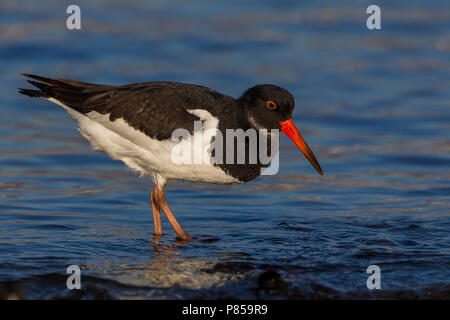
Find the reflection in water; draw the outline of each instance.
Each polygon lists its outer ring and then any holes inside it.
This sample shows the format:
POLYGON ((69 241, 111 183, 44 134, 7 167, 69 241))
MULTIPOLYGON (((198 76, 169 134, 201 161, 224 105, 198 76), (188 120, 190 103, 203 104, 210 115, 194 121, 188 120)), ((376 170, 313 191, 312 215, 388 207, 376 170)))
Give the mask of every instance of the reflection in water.
POLYGON ((94 2, 84 4, 92 15, 86 17, 82 33, 68 33, 55 19, 57 7, 28 3, 36 16, 25 15, 21 6, 10 1, 1 8, 8 13, 1 21, 0 68, 3 76, 0 127, 0 298, 183 298, 204 299, 227 298, 434 298, 449 299, 450 289, 449 215, 450 175, 449 42, 445 31, 449 29, 450 11, 446 1, 416 2, 393 6, 385 3, 382 32, 368 32, 361 23, 361 10, 351 1, 342 1, 338 10, 331 2, 318 4, 288 3, 204 3, 189 12, 175 3, 127 1, 127 5, 104 11, 94 2), (322 163, 327 175, 320 178, 284 137, 281 141, 280 173, 237 186, 179 183, 168 186, 170 204, 183 225, 194 237, 192 243, 177 242, 168 223, 162 227, 170 231, 159 239, 152 238, 152 215, 148 197, 152 182, 138 178, 103 154, 93 152, 78 133, 72 120, 59 108, 44 101, 30 101, 16 94, 16 88, 24 84, 20 72, 115 84, 154 80, 183 81, 205 85, 237 97, 243 89, 258 83, 276 83, 294 93, 296 100, 294 119, 322 163), (67 265, 78 264, 82 269, 83 291, 70 293, 65 286, 67 265), (374 292, 366 289, 366 268, 373 263, 381 266, 383 290, 374 292), (122 24, 110 18, 115 15, 123 17, 122 24))

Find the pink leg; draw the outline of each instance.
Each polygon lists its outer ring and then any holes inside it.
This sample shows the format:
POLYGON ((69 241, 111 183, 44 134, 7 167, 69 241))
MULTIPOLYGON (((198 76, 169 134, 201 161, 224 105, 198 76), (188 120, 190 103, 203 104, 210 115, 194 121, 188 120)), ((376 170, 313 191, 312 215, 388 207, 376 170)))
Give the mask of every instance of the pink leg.
POLYGON ((156 237, 158 237, 162 236, 162 228, 161 219, 160 208, 156 201, 155 200, 155 192, 157 191, 157 187, 155 187, 152 191, 150 196, 151 198, 151 204, 153 213, 154 223, 154 233, 156 237))
POLYGON ((159 207, 163 212, 176 233, 178 238, 182 240, 192 240, 192 238, 181 226, 176 219, 167 202, 166 197, 164 193, 164 186, 156 186, 152 193, 156 202, 159 207))

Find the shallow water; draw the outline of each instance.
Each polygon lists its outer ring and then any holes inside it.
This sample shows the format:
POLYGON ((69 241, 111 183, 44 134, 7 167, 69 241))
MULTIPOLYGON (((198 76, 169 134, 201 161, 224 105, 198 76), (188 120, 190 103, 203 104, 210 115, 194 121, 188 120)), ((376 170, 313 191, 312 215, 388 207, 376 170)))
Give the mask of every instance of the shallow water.
POLYGON ((367 2, 341 1, 339 8, 332 2, 250 1, 244 5, 232 0, 220 4, 203 1, 187 6, 184 2, 92 1, 77 1, 82 9, 82 31, 68 31, 65 27, 65 5, 58 1, 32 2, 3 1, 0 7, 0 67, 1 71, 0 171, 0 297, 39 298, 280 298, 450 298, 450 206, 450 74, 450 9, 447 1, 419 2, 391 2, 382 5, 382 31, 369 31, 365 26, 367 2), (157 80, 181 81, 205 85, 236 97, 255 83, 275 83, 291 91, 297 100, 294 119, 322 164, 326 176, 319 176, 289 140, 282 136, 279 173, 236 186, 178 183, 168 186, 167 199, 182 225, 194 236, 194 242, 178 244, 169 225, 164 221, 165 236, 157 243, 151 241, 153 227, 149 196, 152 182, 135 176, 121 164, 91 150, 88 143, 77 133, 75 122, 58 107, 50 103, 18 95, 15 88, 27 86, 20 72, 112 84, 157 80), (70 291, 65 287, 67 265, 81 266, 83 291, 70 291), (381 268, 382 290, 368 291, 366 268, 374 263, 381 268))

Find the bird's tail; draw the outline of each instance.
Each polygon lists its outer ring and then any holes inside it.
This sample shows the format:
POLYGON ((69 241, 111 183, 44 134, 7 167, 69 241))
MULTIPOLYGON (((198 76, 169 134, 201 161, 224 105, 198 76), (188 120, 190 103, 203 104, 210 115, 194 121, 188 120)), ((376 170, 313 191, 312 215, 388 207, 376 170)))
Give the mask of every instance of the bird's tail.
POLYGON ((50 90, 51 86, 45 83, 49 83, 52 79, 47 78, 29 74, 23 74, 23 75, 40 81, 42 82, 31 81, 33 80, 26 80, 30 83, 36 87, 40 89, 41 90, 34 90, 22 88, 19 88, 18 91, 19 93, 32 97, 50 98, 51 97, 50 90))
POLYGON ((86 89, 96 91, 94 90, 111 87, 110 86, 84 82, 72 80, 64 79, 54 79, 31 74, 23 73, 22 75, 38 81, 26 80, 31 84, 41 90, 34 90, 19 88, 19 93, 34 97, 42 97, 46 98, 51 97, 55 94, 54 90, 82 91, 86 89))
POLYGON ((40 90, 25 89, 21 88, 18 89, 19 93, 32 97, 38 97, 48 99, 53 98, 61 103, 77 110, 84 110, 85 106, 84 104, 86 100, 95 95, 103 93, 113 86, 102 85, 65 79, 54 79, 25 73, 22 75, 38 81, 28 80, 27 81, 40 90))
POLYGON ((35 90, 20 88, 18 90, 19 93, 32 97, 50 98, 53 97, 51 89, 55 87, 67 87, 71 85, 64 83, 64 81, 44 77, 36 75, 28 74, 24 73, 23 75, 30 78, 37 80, 38 81, 28 80, 26 81, 41 90, 35 90))

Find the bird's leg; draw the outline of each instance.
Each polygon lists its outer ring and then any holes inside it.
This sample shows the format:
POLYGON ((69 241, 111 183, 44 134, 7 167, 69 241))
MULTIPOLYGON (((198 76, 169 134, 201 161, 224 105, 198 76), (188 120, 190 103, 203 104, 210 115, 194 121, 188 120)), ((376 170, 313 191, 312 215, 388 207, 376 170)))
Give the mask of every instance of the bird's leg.
POLYGON ((160 208, 155 198, 155 194, 157 191, 157 187, 155 187, 152 191, 150 195, 154 221, 154 233, 156 237, 158 237, 162 236, 162 228, 161 219, 160 208))
POLYGON ((170 223, 172 227, 176 233, 178 238, 182 240, 192 240, 192 238, 181 226, 176 219, 169 206, 166 200, 166 197, 164 193, 164 186, 156 186, 154 190, 155 194, 154 192, 155 199, 159 207, 164 213, 170 223))

